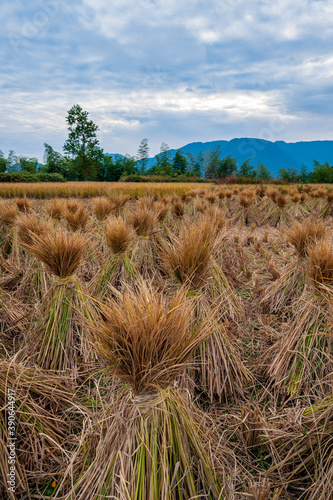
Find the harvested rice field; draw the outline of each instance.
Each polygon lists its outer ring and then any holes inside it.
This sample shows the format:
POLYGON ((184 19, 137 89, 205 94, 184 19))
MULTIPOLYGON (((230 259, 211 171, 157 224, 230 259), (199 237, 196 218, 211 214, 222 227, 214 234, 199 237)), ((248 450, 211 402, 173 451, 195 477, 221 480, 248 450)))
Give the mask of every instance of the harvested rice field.
POLYGON ((188 500, 192 499, 233 500, 330 500, 333 496, 333 191, 327 186, 233 186, 206 184, 170 185, 68 183, 56 185, 1 185, 0 197, 0 499, 124 500, 188 500))

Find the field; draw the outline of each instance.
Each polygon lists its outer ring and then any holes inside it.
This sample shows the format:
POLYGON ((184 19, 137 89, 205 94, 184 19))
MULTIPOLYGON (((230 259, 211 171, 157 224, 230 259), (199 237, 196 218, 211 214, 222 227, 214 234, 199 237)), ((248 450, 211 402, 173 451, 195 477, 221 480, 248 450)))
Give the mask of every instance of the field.
POLYGON ((51 499, 189 500, 194 498, 249 500, 328 500, 333 497, 333 254, 332 242, 333 192, 329 186, 227 186, 184 184, 69 183, 46 185, 0 185, 0 498, 51 499))

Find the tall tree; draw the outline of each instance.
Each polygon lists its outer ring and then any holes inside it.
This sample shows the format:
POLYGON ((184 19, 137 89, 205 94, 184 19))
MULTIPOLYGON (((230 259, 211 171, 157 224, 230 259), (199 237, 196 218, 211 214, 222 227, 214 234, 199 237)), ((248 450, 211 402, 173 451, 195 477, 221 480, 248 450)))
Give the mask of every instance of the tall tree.
POLYGON ((64 176, 64 178, 68 178, 69 174, 69 169, 68 160, 61 155, 60 153, 55 151, 51 146, 44 142, 44 148, 45 148, 43 161, 44 160, 45 165, 45 169, 47 173, 58 173, 64 176))
POLYGON ((177 150, 173 159, 172 164, 172 171, 175 172, 182 174, 185 174, 187 170, 188 166, 187 158, 183 154, 182 150, 177 150))
POLYGON ((96 134, 98 127, 92 120, 88 120, 88 112, 81 109, 80 105, 76 104, 69 109, 66 121, 68 125, 69 134, 68 138, 63 147, 64 151, 69 154, 74 164, 77 175, 77 180, 83 180, 93 179, 99 162, 103 160, 103 151, 100 147, 96 134))
POLYGON ((219 170, 221 159, 221 149, 220 145, 216 145, 211 152, 207 152, 205 160, 205 176, 207 179, 211 179, 218 178, 219 174, 219 170))
POLYGON ((272 178, 271 173, 267 167, 262 163, 259 162, 257 165, 255 170, 254 171, 255 177, 260 180, 268 180, 272 178))
POLYGON ((223 178, 231 176, 237 173, 237 162, 235 158, 231 155, 229 155, 219 161, 218 168, 218 176, 219 178, 223 178))
POLYGON ((251 164, 251 158, 248 158, 243 162, 239 168, 238 172, 238 176, 249 178, 255 177, 253 172, 254 168, 251 164))
POLYGON ((301 167, 300 172, 300 179, 302 183, 304 183, 308 182, 309 178, 309 174, 307 168, 305 164, 304 163, 301 167))
POLYGON ((142 175, 144 174, 148 166, 149 160, 148 161, 149 155, 149 151, 148 140, 149 139, 145 138, 140 143, 137 155, 137 161, 139 170, 142 175))
POLYGON ((170 152, 169 147, 166 143, 162 142, 160 149, 159 160, 159 169, 161 169, 163 174, 167 175, 171 175, 172 172, 171 167, 170 152))
POLYGON ((0 173, 2 173, 6 171, 8 165, 8 161, 5 157, 1 149, 0 152, 0 173))

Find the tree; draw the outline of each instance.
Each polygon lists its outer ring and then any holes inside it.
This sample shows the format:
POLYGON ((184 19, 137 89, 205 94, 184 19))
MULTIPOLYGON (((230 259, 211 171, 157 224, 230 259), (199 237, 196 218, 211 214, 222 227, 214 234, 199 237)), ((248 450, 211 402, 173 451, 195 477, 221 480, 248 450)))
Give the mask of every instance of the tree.
POLYGON ((0 173, 2 173, 6 171, 8 165, 8 161, 5 157, 1 149, 0 152, 0 173))
POLYGON ((253 178, 254 176, 254 171, 253 173, 254 168, 253 165, 250 164, 251 160, 251 158, 248 158, 243 162, 239 168, 238 172, 238 176, 248 178, 253 178))
POLYGON ((185 174, 188 168, 188 164, 187 159, 182 152, 182 150, 177 150, 173 159, 172 164, 172 170, 174 173, 185 174))
POLYGON ((255 177, 260 180, 268 180, 272 178, 271 173, 267 167, 262 163, 258 163, 255 170, 254 171, 255 177))
POLYGON ((315 183, 333 183, 333 167, 328 164, 330 163, 326 162, 320 165, 320 162, 316 160, 313 160, 314 166, 313 173, 312 171, 309 175, 309 181, 315 183))
POLYGON ((188 170, 187 174, 190 175, 195 175, 199 177, 201 177, 202 173, 204 170, 204 155, 202 151, 200 151, 196 156, 196 157, 191 153, 190 152, 186 153, 188 166, 188 170))
POLYGON ((144 138, 140 143, 137 155, 137 161, 140 173, 143 175, 145 172, 148 166, 149 160, 148 161, 149 155, 148 139, 144 138))
POLYGON ((160 152, 158 162, 158 169, 156 169, 156 173, 159 169, 163 175, 171 175, 172 171, 171 169, 170 152, 169 147, 166 143, 162 142, 160 149, 160 152))
POLYGON ((123 174, 125 175, 129 175, 138 174, 138 171, 136 166, 136 162, 134 157, 130 155, 125 155, 125 156, 123 159, 123 174))
POLYGON ((80 105, 76 104, 69 109, 66 121, 68 125, 69 134, 68 138, 63 147, 64 151, 69 154, 72 160, 76 173, 77 180, 83 180, 93 179, 99 162, 103 160, 103 151, 99 145, 99 141, 96 136, 98 126, 88 119, 88 112, 81 109, 80 105))
POLYGON ((219 176, 219 171, 221 159, 221 149, 220 145, 216 145, 211 152, 207 152, 205 159, 204 157, 205 168, 204 172, 207 179, 211 179, 218 178, 219 176))
POLYGON ((218 170, 218 177, 221 178, 229 177, 233 175, 237 172, 237 162, 235 158, 231 155, 229 155, 219 161, 218 170))
POLYGON ((300 180, 300 174, 297 169, 291 167, 287 169, 283 167, 277 171, 280 179, 284 180, 286 182, 299 182, 300 180))
POLYGON ((6 171, 9 172, 19 172, 19 166, 16 162, 17 158, 14 151, 10 149, 9 154, 7 160, 7 166, 6 171))
POLYGON ((19 171, 24 172, 35 173, 37 172, 38 164, 38 159, 36 158, 30 158, 23 156, 15 156, 15 160, 17 165, 18 165, 19 171))
POLYGON ((301 167, 300 172, 300 179, 302 183, 304 183, 308 182, 309 178, 308 170, 307 169, 306 165, 303 164, 301 167))
POLYGON ((58 173, 62 175, 66 180, 69 176, 69 167, 68 160, 61 155, 60 153, 55 151, 51 146, 44 142, 44 148, 45 148, 43 160, 45 164, 45 169, 47 173, 58 173))

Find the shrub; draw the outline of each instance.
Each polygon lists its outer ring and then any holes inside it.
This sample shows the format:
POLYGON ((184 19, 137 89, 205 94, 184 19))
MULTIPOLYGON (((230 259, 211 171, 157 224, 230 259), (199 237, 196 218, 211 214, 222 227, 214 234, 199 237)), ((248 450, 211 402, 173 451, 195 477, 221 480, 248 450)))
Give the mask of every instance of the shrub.
POLYGON ((0 173, 0 182, 13 183, 18 183, 25 182, 29 183, 48 182, 66 182, 63 176, 59 174, 55 173, 51 174, 45 173, 39 173, 17 172, 8 172, 6 173, 0 173))

